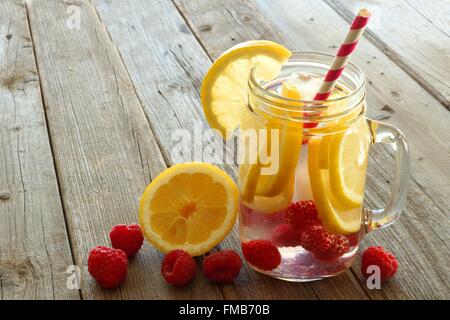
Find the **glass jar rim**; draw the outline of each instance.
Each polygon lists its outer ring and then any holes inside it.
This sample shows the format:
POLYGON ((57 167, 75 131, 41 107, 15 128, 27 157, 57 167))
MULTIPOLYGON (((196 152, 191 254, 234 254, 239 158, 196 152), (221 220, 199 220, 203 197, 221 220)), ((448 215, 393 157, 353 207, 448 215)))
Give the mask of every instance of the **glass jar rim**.
MULTIPOLYGON (((257 81, 255 74, 256 67, 252 67, 248 82, 250 89, 257 91, 257 95, 263 95, 274 99, 278 101, 285 101, 290 104, 294 103, 300 105, 311 106, 315 109, 321 109, 321 107, 325 107, 329 104, 352 98, 360 92, 365 86, 366 82, 366 78, 364 73, 359 66, 349 61, 344 69, 343 74, 345 74, 348 67, 355 69, 358 76, 359 77, 357 86, 347 94, 338 97, 325 100, 319 102, 315 100, 297 99, 284 97, 265 88, 257 81)), ((325 57, 330 59, 330 65, 334 58, 334 55, 317 51, 294 51, 291 56, 284 65, 297 61, 309 61, 295 56, 301 55, 305 56, 306 55, 325 57)), ((309 60, 314 61, 314 58, 309 60)))

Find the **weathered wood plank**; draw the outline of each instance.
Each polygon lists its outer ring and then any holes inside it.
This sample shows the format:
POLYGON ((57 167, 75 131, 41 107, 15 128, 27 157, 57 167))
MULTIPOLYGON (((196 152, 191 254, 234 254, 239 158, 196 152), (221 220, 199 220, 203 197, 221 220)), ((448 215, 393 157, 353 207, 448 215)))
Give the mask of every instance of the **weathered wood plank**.
MULTIPOLYGON (((170 1, 160 1, 156 4, 152 1, 109 1, 93 1, 101 18, 118 49, 123 59, 158 141, 169 161, 188 161, 192 160, 187 154, 178 159, 172 159, 171 154, 173 143, 171 133, 183 128, 193 135, 196 125, 206 127, 199 100, 199 89, 204 74, 211 63, 208 57, 170 1)), ((313 299, 317 297, 309 286, 283 282, 258 275, 246 266, 234 284, 221 286, 225 298, 244 299, 252 298, 257 299, 313 299)), ((220 246, 239 250, 238 229, 234 230, 220 246)), ((222 166, 231 174, 235 176, 235 166, 230 164, 222 166)), ((194 146, 202 146, 202 142, 198 139, 193 142, 194 146)))
POLYGON ((176 289, 167 285, 159 274, 162 255, 147 244, 131 262, 127 281, 117 290, 101 290, 87 274, 87 255, 90 248, 96 245, 109 245, 108 232, 114 224, 136 222, 139 199, 147 183, 166 167, 165 163, 119 55, 109 38, 94 9, 88 1, 72 1, 66 3, 61 1, 34 1, 29 3, 30 24, 36 47, 36 55, 41 78, 50 134, 52 141, 64 205, 76 263, 82 268, 82 298, 162 299, 179 298, 189 299, 200 298, 222 298, 220 290, 202 277, 196 277, 192 284, 186 288, 176 289), (66 23, 68 18, 67 9, 69 5, 77 6, 81 15, 80 28, 69 29, 66 23))
MULTIPOLYGON (((448 150, 448 133, 437 129, 449 122, 450 115, 440 104, 377 49, 363 39, 353 60, 363 68, 369 79, 368 90, 369 116, 387 119, 404 130, 410 142, 413 161, 413 181, 409 198, 408 207, 400 223, 388 229, 370 235, 364 245, 381 243, 392 249, 407 267, 400 270, 397 278, 390 282, 382 292, 367 292, 374 298, 407 298, 442 297, 448 294, 448 285, 443 279, 449 273, 443 252, 448 252, 448 229, 441 224, 448 219, 445 210, 449 201, 445 195, 449 193, 448 179, 441 179, 448 176, 449 155, 448 150), (432 266, 427 266, 430 254, 433 258, 432 266), (393 245, 391 238, 402 239, 393 245), (425 244, 418 239, 429 239, 425 244), (413 279, 410 274, 420 275, 413 279), (426 166, 421 162, 428 160, 426 166), (411 109, 410 105, 418 106, 411 109)), ((218 1, 203 2, 199 1, 176 0, 180 10, 212 58, 216 58, 222 51, 236 43, 252 39, 268 39, 282 43, 295 50, 313 50, 334 52, 348 26, 332 9, 316 1, 285 1, 257 2, 258 8, 246 1, 229 1, 225 4, 218 1)), ((392 166, 388 166, 390 156, 376 147, 371 155, 367 200, 370 206, 380 207, 390 192, 388 184, 392 166)), ((328 281, 313 284, 314 289, 325 295, 328 291, 328 281)), ((356 267, 353 274, 360 275, 356 267)))
POLYGON ((69 275, 65 273, 68 267, 73 264, 55 172, 49 140, 32 45, 27 19, 27 13, 23 1, 4 0, 0 2, 0 299, 79 299, 79 292, 68 288, 65 281, 69 275))
POLYGON ((413 1, 406 0, 381 2, 372 0, 354 0, 348 1, 324 0, 349 22, 353 18, 359 7, 369 7, 375 14, 366 32, 366 37, 379 48, 408 74, 425 88, 431 94, 450 110, 450 0, 432 2, 423 0, 413 1))

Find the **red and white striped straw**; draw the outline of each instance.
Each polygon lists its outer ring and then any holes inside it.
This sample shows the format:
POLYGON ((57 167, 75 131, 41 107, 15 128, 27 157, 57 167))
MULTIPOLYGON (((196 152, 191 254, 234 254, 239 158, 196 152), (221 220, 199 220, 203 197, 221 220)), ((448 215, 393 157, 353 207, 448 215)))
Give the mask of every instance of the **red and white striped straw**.
POLYGON ((345 67, 365 29, 371 14, 368 10, 363 8, 359 10, 358 14, 353 21, 350 28, 333 61, 318 92, 313 99, 316 101, 324 101, 329 97, 335 86, 338 79, 341 75, 345 67))

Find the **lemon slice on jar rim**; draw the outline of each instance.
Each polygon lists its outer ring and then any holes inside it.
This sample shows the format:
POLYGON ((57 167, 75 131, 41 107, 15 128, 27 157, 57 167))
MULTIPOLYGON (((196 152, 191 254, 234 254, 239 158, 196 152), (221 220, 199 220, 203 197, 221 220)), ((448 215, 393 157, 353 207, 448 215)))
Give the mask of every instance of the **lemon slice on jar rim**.
POLYGON ((203 81, 201 91, 201 101, 206 118, 210 126, 215 129, 219 130, 223 137, 226 137, 227 132, 235 130, 239 126, 243 112, 247 107, 248 81, 251 70, 255 66, 255 78, 266 81, 273 79, 280 71, 282 66, 291 55, 291 51, 274 42, 265 40, 255 40, 238 44, 224 52, 213 64, 208 71, 203 81))

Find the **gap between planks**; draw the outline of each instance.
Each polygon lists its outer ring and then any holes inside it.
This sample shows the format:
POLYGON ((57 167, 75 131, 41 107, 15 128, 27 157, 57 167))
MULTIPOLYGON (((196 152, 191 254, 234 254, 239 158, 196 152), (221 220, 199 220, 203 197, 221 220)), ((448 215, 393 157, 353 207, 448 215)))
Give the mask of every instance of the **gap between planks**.
MULTIPOLYGON (((135 85, 133 81, 130 81, 134 92, 141 108, 145 116, 146 121, 149 126, 157 144, 161 154, 167 167, 171 167, 171 163, 166 153, 164 148, 162 146, 161 139, 155 134, 155 130, 146 112, 144 112, 143 103, 138 93, 135 85)), ((101 18, 95 6, 92 2, 92 0, 89 0, 89 3, 96 15, 96 16, 103 28, 108 37, 108 38, 118 55, 127 75, 129 79, 131 79, 130 75, 123 58, 121 53, 112 39, 111 35, 109 31, 106 27, 101 18)))
MULTIPOLYGON (((75 265, 80 265, 75 256, 73 250, 73 241, 70 233, 67 219, 67 215, 64 200, 61 193, 61 189, 60 176, 58 166, 55 160, 54 151, 54 147, 51 135, 49 131, 48 119, 46 109, 46 103, 43 91, 39 67, 37 61, 32 28, 31 27, 29 15, 29 10, 27 1, 24 2, 26 12, 27 26, 29 30, 33 53, 34 62, 36 66, 37 75, 38 79, 40 95, 42 102, 43 110, 45 121, 52 159, 53 164, 55 172, 58 192, 58 195, 61 203, 64 221, 67 236, 70 248, 70 254, 75 265)), ((83 299, 83 295, 82 290, 79 289, 78 291, 80 299, 83 299)))
POLYGON ((68 266, 73 265, 71 250, 64 219, 51 148, 46 127, 45 111, 40 91, 40 79, 35 62, 33 45, 25 2, 21 0, 6 0, 0 4, 2 21, 9 19, 9 26, 1 25, 0 47, 2 47, 1 85, 0 92, 5 113, 0 118, 2 125, 0 135, 9 139, 3 140, 4 147, 0 163, 5 165, 0 175, 5 174, 5 180, 6 192, 0 195, 0 214, 6 223, 1 226, 1 238, 6 240, 0 243, 0 294, 2 299, 32 298, 37 299, 80 299, 79 293, 67 289, 65 271, 68 266))

